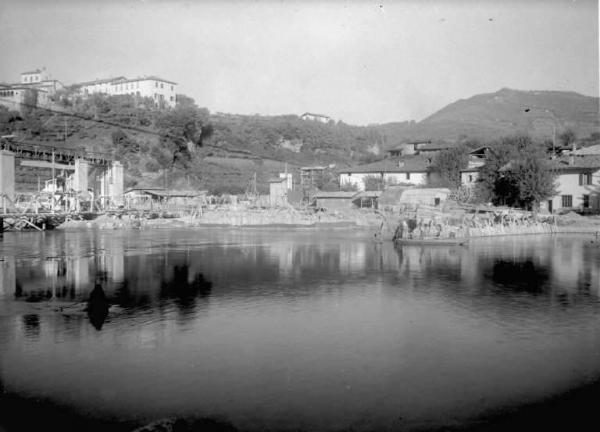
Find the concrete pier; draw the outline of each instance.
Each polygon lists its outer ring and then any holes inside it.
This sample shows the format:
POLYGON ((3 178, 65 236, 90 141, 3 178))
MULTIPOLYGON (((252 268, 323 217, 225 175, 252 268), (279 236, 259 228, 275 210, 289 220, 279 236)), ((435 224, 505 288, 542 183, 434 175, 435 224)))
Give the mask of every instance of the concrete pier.
POLYGON ((15 197, 15 158, 14 153, 4 150, 0 150, 0 204, 1 206, 0 211, 4 211, 9 204, 7 198, 12 201, 15 197))
POLYGON ((88 182, 89 177, 90 167, 89 163, 83 159, 75 159, 75 169, 73 181, 73 189, 79 193, 88 191, 89 180, 88 182))

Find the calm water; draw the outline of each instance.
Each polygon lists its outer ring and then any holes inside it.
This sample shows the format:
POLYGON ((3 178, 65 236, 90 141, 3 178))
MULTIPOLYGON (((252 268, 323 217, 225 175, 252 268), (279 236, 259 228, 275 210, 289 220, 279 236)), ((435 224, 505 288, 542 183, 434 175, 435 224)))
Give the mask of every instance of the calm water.
POLYGON ((466 247, 402 247, 374 243, 364 235, 338 231, 239 230, 163 231, 101 231, 6 234, 0 244, 0 383, 7 391, 27 397, 43 398, 90 416, 146 421, 173 416, 208 416, 224 419, 240 428, 326 430, 400 429, 460 422, 502 407, 538 401, 600 377, 600 244, 585 237, 530 237, 485 240, 466 247))

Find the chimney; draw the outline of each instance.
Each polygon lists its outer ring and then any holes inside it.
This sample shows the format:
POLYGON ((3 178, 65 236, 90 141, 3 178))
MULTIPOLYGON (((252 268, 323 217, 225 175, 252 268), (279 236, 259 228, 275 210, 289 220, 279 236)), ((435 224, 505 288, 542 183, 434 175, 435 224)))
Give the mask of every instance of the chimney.
POLYGON ((403 162, 405 161, 400 160, 398 163, 398 167, 403 167, 405 163, 403 162))

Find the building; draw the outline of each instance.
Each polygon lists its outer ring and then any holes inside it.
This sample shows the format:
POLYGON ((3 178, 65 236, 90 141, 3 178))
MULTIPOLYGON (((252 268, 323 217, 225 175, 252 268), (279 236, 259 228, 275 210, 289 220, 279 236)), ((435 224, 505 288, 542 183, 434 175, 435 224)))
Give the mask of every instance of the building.
POLYGON ((280 173, 279 178, 271 179, 269 181, 269 206, 274 207, 284 205, 288 202, 288 193, 292 190, 293 186, 293 181, 291 173, 280 173))
POLYGON ((315 207, 320 209, 331 210, 347 210, 355 207, 354 202, 355 198, 358 194, 357 192, 333 191, 321 191, 316 193, 313 197, 315 201, 315 207))
POLYGON ((347 169, 338 170, 340 186, 352 184, 360 190, 365 190, 365 183, 368 178, 377 177, 383 184, 390 185, 410 185, 414 186, 427 184, 430 176, 428 169, 433 159, 418 155, 413 155, 395 159, 389 158, 369 164, 346 168, 347 169))
POLYGON ((302 120, 304 120, 317 121, 323 123, 327 123, 332 120, 330 117, 322 114, 318 114, 306 112, 300 116, 302 120))
POLYGON ((35 105, 35 107, 47 107, 50 103, 50 97, 47 91, 39 89, 33 88, 29 86, 17 84, 0 84, 0 105, 15 111, 21 111, 28 105, 35 105))
POLYGON ((419 188, 403 186, 394 186, 387 188, 380 194, 378 202, 379 208, 389 210, 395 212, 402 209, 413 207, 420 205, 434 206, 438 206, 447 200, 451 192, 448 188, 419 188))
POLYGON ((306 166, 300 168, 300 184, 302 189, 312 189, 317 188, 323 184, 326 180, 329 166, 306 166))
POLYGON ((575 210, 585 212, 600 212, 600 154, 586 154, 585 151, 583 156, 578 156, 573 154, 552 160, 552 169, 556 171, 557 176, 556 181, 557 194, 540 206, 551 212, 566 210, 575 210))
POLYGON ((468 165, 464 170, 460 170, 461 178, 461 184, 466 187, 471 188, 475 185, 479 177, 479 171, 483 165, 485 165, 486 152, 490 149, 488 148, 490 147, 485 146, 472 150, 469 154, 469 158, 468 165))
POLYGON ((416 141, 408 141, 400 144, 387 150, 387 155, 390 157, 398 157, 417 154, 428 155, 435 154, 438 152, 449 149, 454 147, 454 144, 451 144, 443 142, 433 142, 430 140, 420 140, 416 141))
POLYGON ((104 94, 113 96, 118 95, 127 95, 150 98, 154 101, 156 105, 163 107, 174 107, 176 103, 176 93, 177 83, 161 78, 154 76, 147 76, 130 79, 121 76, 116 78, 102 79, 75 84, 79 95, 85 97, 94 94, 104 94))
POLYGON ((11 110, 21 111, 24 108, 40 107, 45 108, 49 107, 55 94, 65 87, 57 80, 51 79, 49 73, 43 68, 21 73, 21 78, 19 83, 5 84, 0 84, 0 105, 4 106, 11 110))

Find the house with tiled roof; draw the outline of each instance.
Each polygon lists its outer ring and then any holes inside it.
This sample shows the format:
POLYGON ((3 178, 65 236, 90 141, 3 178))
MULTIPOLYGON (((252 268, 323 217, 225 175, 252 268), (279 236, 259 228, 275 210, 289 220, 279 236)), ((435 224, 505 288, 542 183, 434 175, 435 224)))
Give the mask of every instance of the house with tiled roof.
POLYGON ((109 95, 127 95, 150 98, 159 106, 170 107, 174 107, 176 103, 176 91, 177 83, 153 75, 128 79, 127 77, 121 76, 115 78, 99 79, 93 81, 83 82, 73 85, 77 88, 79 95, 85 97, 89 95, 98 93, 109 95))
POLYGON ((556 181, 557 194, 541 206, 552 212, 562 209, 571 209, 583 211, 600 212, 600 154, 588 154, 584 152, 582 155, 572 154, 551 160, 551 169, 555 171, 557 176, 556 181))
POLYGON ((316 121, 324 123, 328 123, 331 119, 331 117, 321 114, 306 112, 300 116, 302 120, 316 121))
POLYGON ((433 158, 421 155, 411 155, 398 158, 388 158, 368 164, 345 168, 338 170, 339 180, 341 186, 352 184, 356 186, 359 190, 365 190, 365 182, 368 177, 378 177, 385 184, 424 185, 428 183, 429 179, 429 169, 433 158))

